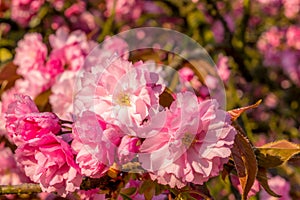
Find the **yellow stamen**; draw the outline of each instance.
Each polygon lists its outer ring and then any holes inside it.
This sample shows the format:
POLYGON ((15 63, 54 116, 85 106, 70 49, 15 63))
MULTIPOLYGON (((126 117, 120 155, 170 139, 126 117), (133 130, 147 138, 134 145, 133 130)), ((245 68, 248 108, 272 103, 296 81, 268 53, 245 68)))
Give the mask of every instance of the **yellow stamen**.
POLYGON ((192 134, 188 132, 186 132, 183 137, 182 139, 182 143, 187 147, 191 145, 191 144, 195 142, 195 135, 192 134))
POLYGON ((121 105, 122 106, 131 106, 130 97, 128 94, 122 93, 118 95, 116 100, 117 104, 121 105))

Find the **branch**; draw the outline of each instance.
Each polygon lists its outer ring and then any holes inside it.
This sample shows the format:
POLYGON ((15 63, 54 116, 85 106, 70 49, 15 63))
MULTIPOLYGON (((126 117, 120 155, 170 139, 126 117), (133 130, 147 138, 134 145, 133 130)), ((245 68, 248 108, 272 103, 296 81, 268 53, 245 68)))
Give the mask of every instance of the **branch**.
POLYGON ((40 188, 39 184, 25 183, 26 184, 14 185, 0 185, 0 195, 7 194, 23 194, 38 193, 42 192, 41 188, 40 188))

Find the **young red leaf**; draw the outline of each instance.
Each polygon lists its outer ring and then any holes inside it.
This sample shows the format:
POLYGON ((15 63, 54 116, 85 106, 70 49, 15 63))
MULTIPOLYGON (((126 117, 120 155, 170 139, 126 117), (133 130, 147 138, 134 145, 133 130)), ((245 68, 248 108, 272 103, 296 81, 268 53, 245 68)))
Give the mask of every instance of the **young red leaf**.
POLYGON ((246 199, 249 192, 251 188, 254 183, 257 173, 257 163, 256 158, 251 145, 248 140, 242 135, 240 131, 237 130, 238 134, 236 135, 234 144, 232 150, 232 155, 235 165, 239 179, 242 189, 242 200, 246 199))
POLYGON ((277 197, 281 197, 281 196, 277 194, 269 187, 268 183, 267 172, 266 168, 259 167, 259 169, 257 175, 257 179, 262 187, 264 188, 266 192, 272 196, 277 197))
POLYGON ((258 107, 262 101, 263 100, 260 100, 258 101, 254 104, 240 108, 234 109, 227 112, 231 115, 231 120, 234 121, 244 112, 250 109, 258 107))

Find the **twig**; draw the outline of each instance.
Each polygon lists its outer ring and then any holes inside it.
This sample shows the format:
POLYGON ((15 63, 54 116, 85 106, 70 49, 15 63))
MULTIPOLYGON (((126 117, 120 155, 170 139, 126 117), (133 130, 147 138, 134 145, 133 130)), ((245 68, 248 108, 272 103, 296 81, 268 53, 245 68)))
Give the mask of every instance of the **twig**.
POLYGON ((13 185, 0 185, 0 195, 7 194, 22 194, 39 193, 43 191, 41 189, 39 185, 40 184, 25 183, 27 184, 13 185))

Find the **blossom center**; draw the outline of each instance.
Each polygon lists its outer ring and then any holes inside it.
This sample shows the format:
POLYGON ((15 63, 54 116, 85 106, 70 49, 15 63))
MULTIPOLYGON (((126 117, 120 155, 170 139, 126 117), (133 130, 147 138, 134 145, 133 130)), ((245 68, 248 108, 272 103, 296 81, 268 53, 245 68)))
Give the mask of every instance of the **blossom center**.
POLYGON ((118 104, 122 106, 131 106, 130 97, 128 94, 124 93, 120 93, 117 97, 116 101, 117 103, 118 104))
POLYGON ((195 136, 192 134, 188 132, 186 132, 182 138, 181 140, 185 147, 187 147, 191 145, 191 144, 195 142, 195 136))

